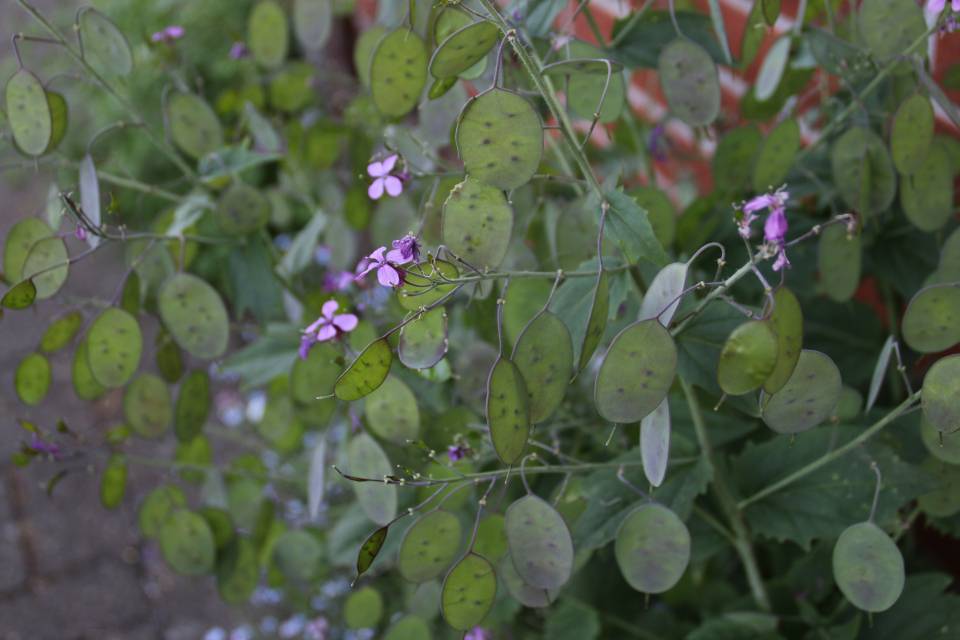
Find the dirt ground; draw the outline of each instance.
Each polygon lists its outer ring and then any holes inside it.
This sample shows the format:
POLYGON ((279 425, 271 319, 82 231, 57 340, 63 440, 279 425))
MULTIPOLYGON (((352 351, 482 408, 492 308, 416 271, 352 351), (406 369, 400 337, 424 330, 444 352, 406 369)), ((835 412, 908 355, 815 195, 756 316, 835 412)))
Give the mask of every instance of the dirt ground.
MULTIPOLYGON (((118 257, 98 254, 93 264, 77 264, 58 303, 47 301, 25 312, 9 313, 0 321, 0 555, 0 640, 71 640, 75 639, 174 640, 201 639, 211 627, 232 628, 238 621, 239 613, 220 602, 212 578, 185 579, 169 573, 154 545, 140 542, 136 525, 137 500, 157 479, 133 468, 125 502, 112 512, 99 505, 98 479, 84 462, 68 464, 71 471, 48 497, 43 485, 61 468, 51 463, 35 464, 26 469, 16 469, 9 459, 24 438, 17 419, 26 419, 50 429, 60 417, 83 438, 98 439, 116 418, 120 396, 112 393, 94 405, 77 400, 70 385, 68 352, 53 358, 54 388, 42 406, 30 409, 18 401, 12 388, 14 371, 19 360, 35 348, 49 319, 66 309, 63 297, 97 295, 109 297, 117 283, 108 265, 118 257)), ((0 238, 20 218, 41 212, 49 183, 43 173, 22 170, 0 172, 0 238)), ((12 33, 27 26, 27 17, 13 0, 0 0, 0 40, 5 48, 0 55, 4 76, 11 71, 12 49, 8 47, 12 33)), ((64 7, 66 0, 33 0, 39 8, 64 7)))

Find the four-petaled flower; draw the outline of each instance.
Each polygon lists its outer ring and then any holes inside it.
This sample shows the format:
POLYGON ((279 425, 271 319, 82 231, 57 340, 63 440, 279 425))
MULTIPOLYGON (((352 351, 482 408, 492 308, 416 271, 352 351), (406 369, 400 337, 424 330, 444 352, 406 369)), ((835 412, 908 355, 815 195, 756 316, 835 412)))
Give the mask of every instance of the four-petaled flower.
POLYGON ((183 27, 178 25, 172 25, 152 34, 151 41, 155 43, 169 43, 179 39, 186 33, 183 27))
POLYGON ((447 451, 448 459, 452 462, 456 462, 469 455, 470 451, 469 447, 462 443, 458 443, 453 445, 449 445, 447 451))
MULTIPOLYGON (((933 14, 940 14, 943 10, 947 0, 929 0, 926 7, 927 12, 933 14)), ((951 0, 951 7, 954 12, 960 12, 960 0, 951 0)))
POLYGON ((398 154, 391 154, 381 161, 376 161, 369 164, 367 168, 368 174, 374 179, 368 190, 369 197, 374 200, 380 199, 385 192, 392 197, 397 197, 402 193, 405 174, 392 174, 399 157, 398 154))
POLYGON ((403 283, 403 271, 400 267, 405 264, 419 260, 419 244, 415 236, 409 234, 392 242, 392 249, 388 252, 384 245, 378 248, 360 261, 356 269, 356 279, 361 279, 373 270, 377 271, 378 280, 382 286, 397 287, 403 283))
POLYGON ((353 331, 358 324, 358 317, 351 313, 336 314, 340 304, 335 300, 329 300, 321 307, 321 316, 313 323, 304 330, 299 351, 300 359, 306 359, 312 346, 317 343, 331 340, 341 334, 353 331))

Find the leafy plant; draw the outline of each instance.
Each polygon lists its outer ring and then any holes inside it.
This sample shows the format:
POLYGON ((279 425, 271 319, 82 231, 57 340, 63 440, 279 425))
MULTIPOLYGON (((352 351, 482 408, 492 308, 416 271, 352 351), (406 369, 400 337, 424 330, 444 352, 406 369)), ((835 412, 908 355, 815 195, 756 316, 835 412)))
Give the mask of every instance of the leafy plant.
POLYGON ((910 0, 868 0, 846 16, 811 8, 767 51, 738 115, 722 107, 718 68, 749 65, 780 3, 757 0, 736 60, 717 1, 709 13, 634 10, 604 34, 586 1, 561 18, 566 1, 516 1, 505 10, 491 0, 381 2, 377 22, 353 41, 352 67, 329 52, 353 3, 316 0, 201 3, 172 26, 163 10, 128 1, 80 10, 70 35, 23 0, 40 33, 13 39, 18 68, 5 85, 4 142, 16 165, 44 167, 54 176, 44 216, 19 219, 5 238, 3 313, 33 308, 50 323, 35 352, 25 355, 12 378, 25 415, 65 385, 50 361, 69 360, 74 394, 88 402, 116 393, 120 425, 95 437, 71 438, 77 426, 27 423, 16 465, 46 465, 56 481, 80 466, 99 469, 104 507, 138 500, 141 531, 179 574, 212 576, 225 602, 247 604, 258 588, 280 592, 290 612, 312 617, 307 635, 373 628, 387 638, 471 637, 926 638, 957 629, 959 608, 912 538, 917 520, 956 536, 960 411, 960 261, 954 206, 957 141, 935 132, 934 102, 952 118, 957 111, 927 71, 924 43, 956 20, 948 8, 929 29, 910 0), (663 123, 638 123, 627 103, 628 71, 655 68, 674 125, 719 136, 712 167, 713 191, 677 201, 657 187, 650 168, 675 152, 662 148, 663 123), (20 49, 53 42, 99 92, 74 94, 26 63, 20 49), (94 260, 114 295, 78 301, 62 293, 74 264, 94 260), (841 88, 812 112, 794 111, 815 65, 841 88), (127 478, 141 466, 167 469, 168 478, 145 497, 125 495, 127 478), (593 27, 594 44, 569 39, 569 26, 580 17, 593 27), (105 119, 99 131, 73 127, 73 111, 105 119), (615 140, 608 148, 587 144, 599 125, 615 140), (122 246, 121 268, 102 254, 122 246))

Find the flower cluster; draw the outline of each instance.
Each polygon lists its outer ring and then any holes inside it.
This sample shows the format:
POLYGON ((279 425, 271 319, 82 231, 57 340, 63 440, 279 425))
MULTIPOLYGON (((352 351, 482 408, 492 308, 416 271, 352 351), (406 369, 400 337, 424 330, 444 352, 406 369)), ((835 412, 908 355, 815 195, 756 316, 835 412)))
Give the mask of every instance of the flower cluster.
POLYGON ((790 195, 785 185, 771 193, 761 194, 749 200, 742 205, 742 216, 738 221, 739 233, 742 238, 749 239, 752 233, 751 225, 758 218, 757 212, 767 209, 769 213, 764 224, 764 239, 766 244, 777 257, 773 265, 773 270, 778 271, 791 266, 785 250, 785 236, 788 229, 788 223, 785 212, 785 207, 790 195))
POLYGON ((321 307, 321 316, 304 330, 301 340, 299 355, 301 359, 306 359, 312 346, 317 343, 331 340, 342 334, 353 331, 359 323, 357 316, 351 313, 337 314, 339 303, 335 300, 329 300, 321 307))
MULTIPOLYGON (((939 15, 942 12, 946 4, 946 0, 929 0, 926 6, 927 13, 939 15)), ((960 12, 960 0, 951 0, 951 9, 955 12, 960 12)))
POLYGON ((403 285, 403 265, 419 261, 420 253, 419 244, 415 236, 409 234, 392 242, 392 248, 389 252, 383 245, 361 260, 356 269, 356 279, 360 279, 375 270, 380 284, 389 287, 397 287, 403 285))
POLYGON ((155 43, 171 43, 183 37, 185 33, 185 29, 181 26, 177 25, 172 25, 152 34, 151 41, 155 43))

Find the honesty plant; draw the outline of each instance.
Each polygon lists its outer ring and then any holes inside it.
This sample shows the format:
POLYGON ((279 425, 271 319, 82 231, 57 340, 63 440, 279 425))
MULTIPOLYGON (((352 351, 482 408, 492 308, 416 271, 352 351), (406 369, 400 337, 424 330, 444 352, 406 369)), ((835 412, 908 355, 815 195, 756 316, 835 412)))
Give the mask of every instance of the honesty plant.
POLYGON ((317 0, 196 3, 172 27, 164 9, 116 0, 78 13, 72 32, 19 0, 38 32, 14 37, 17 69, 5 84, 4 152, 33 179, 51 179, 43 216, 22 215, 8 230, 3 251, 3 313, 32 312, 47 325, 43 337, 16 336, 24 354, 13 376, 23 443, 13 462, 54 485, 81 467, 99 471, 103 506, 138 504, 140 530, 178 574, 209 577, 225 601, 242 607, 279 601, 292 634, 307 637, 462 638, 953 638, 960 628, 960 605, 929 538, 960 535, 960 248, 953 192, 960 156, 958 109, 931 75, 926 43, 954 20, 955 7, 931 1, 932 24, 914 0, 869 0, 802 7, 790 33, 775 32, 780 3, 755 0, 740 42, 730 42, 721 10, 633 9, 606 31, 589 0, 381 1, 374 22, 351 41, 352 2, 317 0), (78 398, 117 408, 107 430, 84 414, 41 425, 32 412, 69 383, 78 398), (99 93, 85 103, 20 50, 54 42, 99 93), (629 107, 631 71, 655 72, 668 108, 664 118, 648 123, 629 107), (75 262, 96 261, 108 290, 79 300, 68 281, 75 262), (724 100, 720 73, 746 72, 755 61, 756 75, 736 110, 724 100), (127 477, 154 467, 167 472, 147 496, 127 495, 127 477), (332 34, 354 48, 352 60, 339 60, 327 43, 332 34), (120 267, 101 250, 119 246, 120 267))

